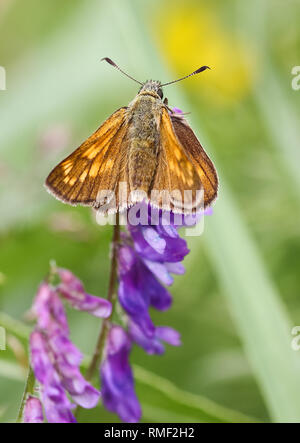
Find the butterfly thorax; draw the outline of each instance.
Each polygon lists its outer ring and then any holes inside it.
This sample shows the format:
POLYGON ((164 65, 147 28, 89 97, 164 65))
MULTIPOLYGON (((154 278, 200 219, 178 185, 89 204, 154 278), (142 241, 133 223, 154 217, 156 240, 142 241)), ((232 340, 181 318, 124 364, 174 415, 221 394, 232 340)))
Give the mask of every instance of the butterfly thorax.
POLYGON ((129 143, 128 150, 128 173, 130 188, 132 190, 142 190, 148 194, 150 190, 156 170, 159 147, 159 130, 162 108, 164 106, 160 98, 156 93, 154 87, 147 89, 143 87, 135 99, 129 105, 127 112, 129 126, 128 139, 129 143))

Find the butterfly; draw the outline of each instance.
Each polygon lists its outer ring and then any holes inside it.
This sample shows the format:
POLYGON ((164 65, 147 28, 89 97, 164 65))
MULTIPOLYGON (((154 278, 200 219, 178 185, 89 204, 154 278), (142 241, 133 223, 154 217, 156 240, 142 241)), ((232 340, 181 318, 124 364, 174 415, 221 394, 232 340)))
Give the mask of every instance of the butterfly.
POLYGON ((96 131, 73 152, 53 169, 46 180, 46 187, 55 197, 64 202, 73 205, 77 204, 91 206, 105 214, 123 210, 138 202, 146 199, 154 206, 176 212, 195 212, 200 206, 206 208, 216 199, 218 188, 218 177, 214 166, 181 112, 176 112, 169 108, 167 99, 163 99, 162 87, 199 73, 209 67, 205 66, 182 78, 162 85, 159 81, 150 80, 143 83, 138 81, 123 71, 109 58, 104 58, 107 62, 141 85, 139 92, 127 107, 123 107, 114 112, 96 131))

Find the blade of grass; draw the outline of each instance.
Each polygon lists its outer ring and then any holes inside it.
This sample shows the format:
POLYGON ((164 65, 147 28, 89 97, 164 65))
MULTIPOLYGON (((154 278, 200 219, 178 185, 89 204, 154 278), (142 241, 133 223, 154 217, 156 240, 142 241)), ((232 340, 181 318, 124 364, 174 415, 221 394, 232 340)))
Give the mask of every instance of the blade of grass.
POLYGON ((163 402, 164 398, 170 401, 190 414, 196 419, 201 418, 203 422, 223 422, 234 423, 257 422, 258 420, 227 408, 223 407, 208 399, 202 396, 197 395, 181 390, 168 380, 140 367, 141 366, 134 365, 134 374, 138 384, 148 389, 156 391, 158 395, 162 398, 159 404, 163 402))
POLYGON ((0 377, 20 382, 24 382, 25 380, 25 376, 23 368, 22 368, 14 362, 6 361, 2 359, 0 361, 0 377))
MULTIPOLYGON (((270 54, 272 51, 272 30, 268 24, 273 7, 273 3, 268 0, 255 0, 250 3, 238 2, 237 7, 237 14, 238 34, 241 40, 245 40, 245 48, 249 43, 249 37, 251 40, 251 44, 259 62, 258 68, 260 76, 259 81, 254 83, 254 97, 264 125, 269 138, 273 146, 287 171, 290 183, 287 184, 292 193, 298 198, 300 197, 300 180, 299 167, 300 159, 299 140, 300 136, 299 125, 299 118, 288 99, 287 94, 292 91, 292 77, 291 73, 292 65, 286 75, 284 82, 279 77, 271 61, 270 54), (259 9, 259 19, 257 14, 259 9)), ((297 94, 296 90, 293 94, 297 94)))
POLYGON ((0 311, 0 326, 1 326, 9 332, 14 333, 12 334, 16 336, 19 338, 23 339, 27 339, 29 336, 31 329, 31 328, 26 325, 18 320, 17 320, 13 318, 9 315, 2 311, 0 311))
POLYGON ((210 218, 206 225, 205 237, 208 252, 216 269, 223 290, 229 301, 232 313, 244 344, 248 356, 264 397, 274 421, 300 421, 300 386, 299 381, 300 361, 299 356, 291 347, 291 331, 292 325, 285 308, 265 269, 258 250, 237 209, 223 182, 222 196, 219 200, 215 210, 214 216, 210 218))

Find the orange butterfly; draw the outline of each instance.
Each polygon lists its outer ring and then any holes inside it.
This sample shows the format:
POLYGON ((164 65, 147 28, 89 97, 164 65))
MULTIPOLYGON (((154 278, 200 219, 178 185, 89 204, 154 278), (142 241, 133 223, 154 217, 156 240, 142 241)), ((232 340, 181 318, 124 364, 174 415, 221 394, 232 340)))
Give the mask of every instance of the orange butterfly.
MULTIPOLYGON (((167 105, 167 99, 163 100, 162 87, 175 82, 162 85, 157 81, 138 82, 120 69, 112 60, 105 58, 107 62, 141 85, 138 94, 128 106, 119 109, 106 120, 81 146, 55 167, 46 180, 46 186, 53 195, 64 202, 74 205, 89 205, 105 213, 118 211, 146 198, 155 206, 178 212, 193 212, 199 208, 199 196, 200 194, 202 207, 208 207, 217 196, 218 184, 217 174, 213 164, 207 155, 190 127, 181 114, 174 113, 167 105)), ((204 66, 178 81, 198 73, 209 67, 204 66)))

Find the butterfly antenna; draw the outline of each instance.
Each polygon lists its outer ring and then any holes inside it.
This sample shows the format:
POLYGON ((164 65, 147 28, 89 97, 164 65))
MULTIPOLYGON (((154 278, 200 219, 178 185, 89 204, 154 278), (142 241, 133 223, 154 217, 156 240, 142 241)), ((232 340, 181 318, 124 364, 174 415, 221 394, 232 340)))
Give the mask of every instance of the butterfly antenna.
POLYGON ((132 77, 128 74, 126 73, 117 65, 109 58, 107 57, 105 57, 100 60, 102 61, 104 60, 117 69, 123 74, 137 83, 143 86, 143 83, 140 82, 132 77))
POLYGON ((165 86, 178 82, 192 76, 201 72, 202 72, 207 69, 211 69, 210 67, 206 66, 202 66, 195 71, 190 74, 183 77, 179 79, 160 85, 163 86, 161 87, 165 86))

